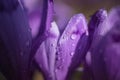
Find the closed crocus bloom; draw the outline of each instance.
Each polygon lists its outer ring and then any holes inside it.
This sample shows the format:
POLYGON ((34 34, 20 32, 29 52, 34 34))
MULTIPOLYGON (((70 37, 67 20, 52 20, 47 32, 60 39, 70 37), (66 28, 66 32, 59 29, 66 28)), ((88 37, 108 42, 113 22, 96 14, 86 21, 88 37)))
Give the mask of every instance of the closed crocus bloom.
POLYGON ((120 49, 119 41, 120 37, 119 39, 120 33, 120 24, 119 26, 120 20, 120 8, 118 7, 113 9, 112 9, 109 14, 107 19, 106 19, 102 33, 103 35, 102 39, 97 43, 92 51, 91 50, 92 67, 94 78, 94 80, 118 80, 120 79, 119 74, 119 47, 120 49))
POLYGON ((107 17, 107 13, 106 10, 102 9, 101 9, 97 11, 96 12, 91 18, 88 27, 89 25, 89 42, 91 42, 90 45, 89 49, 87 53, 84 65, 85 66, 84 69, 85 67, 84 71, 83 80, 88 80, 92 78, 93 78, 92 66, 91 59, 91 53, 93 49, 94 51, 94 49, 104 35, 102 35, 103 31, 104 27, 105 29, 104 25, 107 17))
POLYGON ((32 38, 26 15, 23 10, 19 4, 17 0, 1 0, 0 3, 0 70, 6 78, 8 80, 29 80, 30 77, 28 73, 29 73, 28 67, 30 51, 31 47, 31 42, 32 38))
MULTIPOLYGON (((83 35, 87 35, 88 34, 87 29, 87 25, 86 20, 83 14, 78 14, 74 16, 70 19, 70 20, 68 24, 60 38, 58 42, 58 45, 57 50, 58 48, 56 55, 57 55, 56 59, 58 60, 56 60, 55 69, 56 79, 59 80, 65 80, 66 77, 69 72, 68 73, 70 66, 78 64, 76 62, 74 63, 75 62, 71 59, 75 56, 76 52, 75 53, 77 45, 79 41, 79 39, 80 41, 83 35)), ((80 57, 79 56, 81 55, 78 55, 78 57, 76 57, 76 61, 78 58, 78 61, 80 57)), ((71 72, 70 74, 72 74, 71 72)))
MULTIPOLYGON (((39 49, 35 57, 35 60, 39 66, 42 70, 43 74, 45 75, 45 79, 50 80, 65 80, 69 70, 69 66, 70 68, 72 61, 73 56, 74 58, 76 48, 77 46, 77 44, 83 35, 88 35, 87 26, 86 20, 83 14, 78 14, 74 16, 73 16, 69 22, 61 36, 59 36, 59 32, 57 24, 56 26, 54 21, 52 24, 51 30, 52 29, 51 31, 50 29, 50 34, 54 34, 50 36, 42 43, 42 44, 39 48, 39 49)), ((76 58, 79 59, 79 57, 76 58)), ((77 63, 72 63, 75 64, 77 63)), ((79 54, 78 56, 80 56, 79 54)), ((72 74, 71 72, 70 74, 72 74)))

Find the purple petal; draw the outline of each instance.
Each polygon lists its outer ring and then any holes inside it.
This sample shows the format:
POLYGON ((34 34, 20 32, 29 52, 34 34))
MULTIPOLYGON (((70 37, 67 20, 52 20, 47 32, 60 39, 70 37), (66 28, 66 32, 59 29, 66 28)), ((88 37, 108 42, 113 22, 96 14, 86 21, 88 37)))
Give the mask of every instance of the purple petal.
POLYGON ((7 79, 12 80, 29 80, 30 77, 28 73, 28 68, 29 58, 31 46, 31 41, 32 39, 30 30, 26 16, 19 4, 17 0, 9 0, 6 2, 5 0, 1 0, 0 5, 0 47, 0 68, 3 73, 7 79))
POLYGON ((47 37, 51 36, 48 34, 50 34, 49 31, 51 27, 51 23, 53 19, 53 0, 44 0, 43 3, 43 9, 41 21, 39 32, 36 38, 34 39, 32 48, 31 53, 31 57, 33 57, 38 49, 42 42, 47 39, 47 37))
POLYGON ((40 46, 38 50, 37 51, 36 55, 35 56, 35 60, 39 66, 45 74, 46 76, 48 73, 49 68, 47 67, 49 67, 48 64, 47 52, 45 46, 45 42, 43 42, 40 46))
POLYGON ((105 28, 104 29, 105 20, 107 16, 107 14, 106 10, 102 9, 101 9, 97 11, 96 12, 96 13, 92 16, 90 21, 88 25, 89 29, 88 27, 89 31, 89 38, 91 42, 94 41, 92 42, 97 41, 98 41, 98 39, 96 41, 96 37, 97 38, 100 36, 104 35, 101 33, 103 33, 105 28), (94 40, 94 38, 95 38, 95 39, 94 40))
POLYGON ((61 37, 60 38, 59 43, 58 41, 58 46, 57 50, 58 49, 56 57, 57 58, 55 68, 56 79, 59 80, 63 80, 65 79, 69 68, 71 63, 71 59, 73 58, 77 44, 82 35, 86 33, 87 31, 87 27, 84 15, 80 14, 76 14, 78 15, 73 16, 69 22, 61 37))
POLYGON ((107 14, 105 10, 101 9, 97 11, 92 17, 88 25, 89 27, 88 26, 89 34, 90 35, 83 35, 81 39, 79 41, 76 51, 76 53, 72 61, 74 61, 71 63, 77 63, 75 64, 77 65, 73 64, 75 65, 72 64, 71 69, 71 70, 77 68, 85 58, 86 55, 90 47, 93 40, 96 42, 98 42, 94 40, 93 37, 97 35, 96 34, 98 34, 99 32, 98 30, 98 33, 97 33, 97 29, 100 28, 101 30, 101 26, 106 18, 107 14), (79 59, 76 59, 76 57, 79 57, 79 59))
POLYGON ((59 36, 59 32, 58 27, 55 22, 53 22, 51 23, 52 27, 50 29, 50 36, 43 42, 35 56, 35 59, 39 66, 43 71, 44 73, 42 74, 45 74, 46 78, 46 79, 51 80, 55 80, 54 67, 55 62, 56 58, 56 51, 57 43, 59 36))
POLYGON ((104 31, 102 30, 106 28, 103 26, 105 23, 106 18, 107 16, 107 12, 105 10, 101 9, 97 11, 91 18, 89 25, 89 38, 88 39, 89 43, 88 47, 89 46, 88 48, 89 50, 86 55, 86 57, 84 63, 85 63, 84 66, 84 70, 83 79, 86 80, 93 79, 92 65, 91 60, 91 51, 94 50, 94 49, 99 42, 103 36, 102 32, 103 34, 104 31))

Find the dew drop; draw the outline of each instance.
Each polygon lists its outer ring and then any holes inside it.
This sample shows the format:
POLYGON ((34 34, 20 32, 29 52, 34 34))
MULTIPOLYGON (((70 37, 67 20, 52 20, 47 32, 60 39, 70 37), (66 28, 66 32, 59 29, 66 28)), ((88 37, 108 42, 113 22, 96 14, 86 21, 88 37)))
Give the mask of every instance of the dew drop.
POLYGON ((73 42, 72 46, 74 47, 75 45, 73 42))
POLYGON ((55 53, 58 55, 61 53, 59 52, 55 53))
POLYGON ((59 69, 59 70, 63 68, 62 67, 61 65, 56 68, 59 69))
POLYGON ((51 44, 52 48, 54 45, 55 44, 51 44))
POLYGON ((58 57, 55 59, 59 60, 62 58, 58 57))
POLYGON ((73 40, 76 39, 77 35, 76 34, 72 34, 70 38, 73 40))
POLYGON ((71 51, 70 56, 73 56, 74 54, 74 52, 72 52, 71 51))

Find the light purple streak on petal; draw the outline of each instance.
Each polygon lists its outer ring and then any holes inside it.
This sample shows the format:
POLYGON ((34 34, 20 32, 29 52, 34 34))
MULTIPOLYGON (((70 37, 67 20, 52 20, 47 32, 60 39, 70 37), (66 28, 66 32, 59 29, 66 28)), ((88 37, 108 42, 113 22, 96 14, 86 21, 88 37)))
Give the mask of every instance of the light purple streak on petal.
POLYGON ((29 24, 32 32, 32 36, 34 40, 37 36, 38 35, 41 21, 42 16, 41 18, 42 14, 43 1, 41 0, 18 0, 22 3, 21 4, 27 13, 29 17, 29 24))
POLYGON ((82 80, 94 80, 92 68, 91 57, 91 52, 88 51, 85 58, 84 65, 83 64, 84 68, 83 75, 82 76, 82 80))
POLYGON ((90 65, 91 67, 91 52, 88 51, 86 55, 85 61, 89 67, 90 65))
POLYGON ((42 74, 45 74, 45 79, 50 80, 55 80, 54 68, 55 64, 56 54, 56 49, 57 43, 59 36, 59 32, 57 24, 54 22, 52 22, 51 25, 52 27, 50 29, 50 34, 48 38, 44 41, 38 50, 35 56, 35 59, 40 68, 42 69, 44 73, 42 74))
POLYGON ((47 52, 45 46, 45 40, 40 46, 38 50, 37 51, 36 55, 35 56, 35 60, 44 73, 45 75, 48 74, 49 68, 48 63, 47 52))
MULTIPOLYGON (((30 77, 28 71, 28 65, 29 55, 31 47, 31 42, 32 38, 30 30, 26 16, 19 4, 17 0, 11 0, 13 1, 9 0, 7 3, 5 0, 1 0, 1 5, 2 3, 4 7, 2 11, 0 8, 0 39, 2 39, 3 43, 5 46, 7 50, 5 50, 9 52, 4 54, 6 54, 5 58, 8 58, 9 56, 9 60, 8 62, 10 62, 11 63, 4 62, 3 65, 0 61, 1 64, 2 65, 7 66, 4 64, 11 64, 12 68, 14 69, 13 72, 8 72, 8 75, 14 74, 16 75, 11 76, 11 79, 9 77, 9 80, 25 80, 29 80, 30 77)), ((7 70, 10 71, 8 67, 7 69, 3 67, 2 71, 3 70, 7 70)), ((1 53, 1 57, 0 59, 2 59, 2 56, 5 55, 1 53)), ((6 72, 5 74, 7 74, 6 72)), ((3 60, 0 60, 1 61, 3 60)))
MULTIPOLYGON (((31 56, 30 54, 31 57, 34 56, 41 43, 45 40, 46 40, 50 33, 49 32, 51 25, 51 23, 53 19, 53 0, 44 0, 43 3, 44 3, 43 6, 43 11, 41 20, 41 24, 40 27, 39 32, 36 38, 33 42, 32 50, 31 51, 31 56)), ((30 64, 31 66, 31 63, 30 64)))
POLYGON ((50 28, 50 32, 52 36, 48 37, 49 38, 45 41, 45 45, 48 58, 49 72, 49 76, 47 75, 49 78, 47 79, 51 80, 55 80, 55 76, 54 71, 55 66, 56 54, 56 49, 59 36, 60 33, 59 32, 57 24, 54 22, 51 23, 52 27, 50 28))
POLYGON ((77 44, 82 35, 87 32, 87 26, 84 15, 82 14, 76 14, 78 15, 73 16, 69 22, 60 39, 58 43, 58 45, 57 49, 58 49, 56 57, 57 58, 55 68, 56 69, 55 72, 56 76, 56 80, 63 80, 65 79, 69 68, 71 63, 71 59, 73 58, 77 44))
POLYGON ((103 26, 106 24, 105 19, 106 21, 107 14, 106 10, 102 9, 98 9, 100 10, 96 11, 96 13, 92 16, 88 26, 89 28, 89 32, 90 36, 89 34, 90 40, 92 42, 96 41, 94 42, 96 43, 99 39, 96 40, 96 38, 99 38, 97 37, 104 35, 101 33, 104 33, 104 28, 106 31, 106 27, 103 26), (94 40, 94 38, 95 38, 95 39, 94 40))
POLYGON ((32 37, 35 38, 38 34, 41 20, 41 15, 39 14, 42 14, 38 11, 34 11, 30 13, 29 16, 29 22, 32 34, 32 37))

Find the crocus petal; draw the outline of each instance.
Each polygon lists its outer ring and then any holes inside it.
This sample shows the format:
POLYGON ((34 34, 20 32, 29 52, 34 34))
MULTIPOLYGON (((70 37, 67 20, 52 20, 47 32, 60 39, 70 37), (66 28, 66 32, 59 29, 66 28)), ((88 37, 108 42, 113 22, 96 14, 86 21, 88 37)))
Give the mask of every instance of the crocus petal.
POLYGON ((52 26, 50 32, 52 33, 50 34, 54 36, 52 37, 50 37, 45 41, 46 45, 46 49, 48 57, 48 61, 50 74, 51 76, 49 77, 53 78, 50 80, 55 80, 54 67, 55 69, 54 65, 55 67, 56 53, 56 49, 59 36, 60 33, 59 32, 57 24, 54 22, 52 22, 52 26))
POLYGON ((38 34, 36 38, 34 39, 32 48, 31 53, 31 57, 33 57, 37 51, 42 42, 49 36, 51 36, 49 34, 51 33, 49 32, 51 27, 51 23, 53 19, 53 0, 44 0, 43 3, 43 10, 42 14, 41 23, 40 25, 38 34))
POLYGON ((89 26, 89 39, 88 37, 89 42, 89 46, 88 51, 86 55, 84 63, 84 67, 83 80, 86 80, 93 79, 92 65, 90 64, 92 64, 91 61, 91 51, 94 50, 94 49, 99 42, 103 36, 102 34, 104 31, 102 30, 106 27, 102 26, 105 24, 105 19, 106 21, 107 14, 106 10, 102 9, 101 9, 97 11, 96 12, 93 16, 92 16, 88 26, 89 26))
POLYGON ((105 20, 107 16, 107 14, 106 10, 102 9, 101 9, 97 11, 96 12, 93 16, 92 16, 90 21, 88 25, 89 29, 89 39, 91 42, 97 43, 99 35, 100 36, 102 36, 102 33, 104 30, 103 31, 104 27, 103 25, 105 24, 105 20), (94 38, 95 38, 95 39, 94 40, 94 38), (94 42, 94 41, 95 41, 96 42, 94 42))
POLYGON ((28 67, 29 54, 31 45, 31 41, 32 39, 30 30, 26 16, 22 9, 17 0, 8 0, 6 3, 6 0, 1 0, 0 3, 0 47, 0 70, 3 74, 9 80, 29 80, 28 67))
POLYGON ((71 63, 71 59, 73 58, 77 44, 79 40, 84 33, 86 33, 87 29, 87 26, 84 15, 82 14, 78 14, 74 16, 73 16, 69 22, 61 37, 60 36, 60 41, 59 39, 57 50, 58 48, 56 58, 57 58, 55 67, 56 79, 57 80, 63 80, 65 79, 69 68, 71 63))
POLYGON ((50 35, 42 44, 39 49, 39 52, 36 53, 35 58, 36 61, 39 66, 43 71, 44 73, 42 74, 44 74, 46 79, 49 80, 55 80, 54 68, 55 64, 54 66, 56 58, 56 51, 57 43, 59 36, 59 32, 57 24, 54 22, 51 23, 52 27, 50 29, 50 34, 48 35, 50 35))
POLYGON ((119 53, 118 48, 120 48, 119 41, 120 37, 119 39, 120 33, 120 17, 119 12, 120 14, 120 8, 116 8, 118 9, 113 9, 108 16, 107 21, 106 19, 106 24, 104 24, 104 28, 105 27, 103 32, 104 36, 101 40, 94 48, 94 49, 91 54, 92 54, 92 68, 95 80, 118 80, 120 79, 118 75, 119 75, 119 62, 116 61, 119 61, 119 53), (117 43, 116 41, 117 39, 117 43))
POLYGON ((92 43, 90 48, 89 51, 91 53, 92 49, 93 51, 96 46, 97 44, 98 46, 99 41, 102 39, 105 34, 106 32, 107 34, 107 30, 108 31, 106 26, 105 26, 107 22, 106 23, 107 19, 107 11, 103 9, 101 9, 97 11, 92 17, 89 24, 89 28, 90 27, 92 28, 90 29, 89 30, 91 41, 92 43), (93 27, 94 30, 92 30, 93 27))
MULTIPOLYGON (((82 36, 82 37, 79 41, 76 51, 76 53, 73 59, 73 62, 71 63, 76 63, 76 65, 72 65, 71 68, 72 69, 73 67, 73 69, 79 66, 80 63, 85 60, 86 65, 87 63, 85 59, 85 57, 87 53, 91 46, 91 44, 92 42, 97 43, 99 39, 98 37, 103 33, 101 32, 105 32, 101 30, 103 29, 103 23, 105 23, 105 20, 107 16, 107 12, 103 9, 101 9, 99 10, 92 16, 90 21, 88 25, 88 26, 89 35, 87 35, 87 34, 82 36), (77 60, 76 58, 79 54, 79 59, 77 60), (97 39, 96 37, 97 35, 97 39), (95 36, 95 40, 94 38, 95 36)), ((91 64, 90 62, 88 65, 91 64)))

